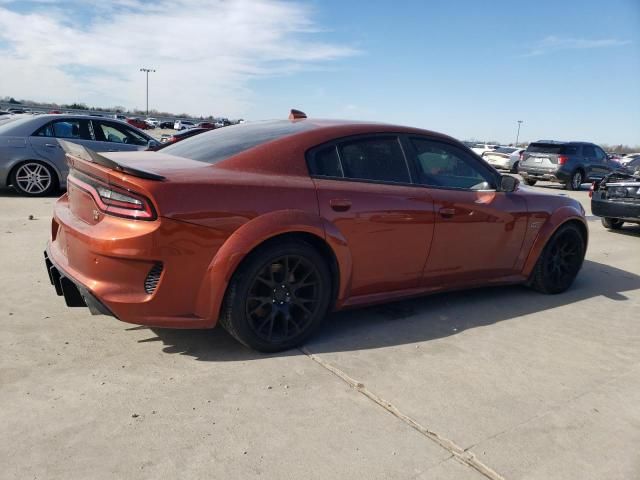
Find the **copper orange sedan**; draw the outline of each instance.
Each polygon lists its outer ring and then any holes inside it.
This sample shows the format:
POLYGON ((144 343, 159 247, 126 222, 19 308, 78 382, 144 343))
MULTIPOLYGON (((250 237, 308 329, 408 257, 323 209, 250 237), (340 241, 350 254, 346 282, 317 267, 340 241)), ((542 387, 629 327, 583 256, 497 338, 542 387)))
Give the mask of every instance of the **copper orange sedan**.
POLYGON ((454 138, 425 130, 390 125, 307 119, 298 113, 288 120, 248 123, 207 132, 156 152, 98 154, 79 146, 65 143, 70 170, 67 193, 56 202, 46 262, 52 284, 69 306, 88 306, 92 312, 115 316, 122 321, 151 326, 178 328, 210 328, 220 324, 242 343, 260 351, 277 351, 299 345, 320 327, 327 312, 459 288, 520 283, 551 295, 568 289, 583 264, 588 234, 583 207, 571 198, 541 194, 520 186, 514 177, 501 175, 454 138))

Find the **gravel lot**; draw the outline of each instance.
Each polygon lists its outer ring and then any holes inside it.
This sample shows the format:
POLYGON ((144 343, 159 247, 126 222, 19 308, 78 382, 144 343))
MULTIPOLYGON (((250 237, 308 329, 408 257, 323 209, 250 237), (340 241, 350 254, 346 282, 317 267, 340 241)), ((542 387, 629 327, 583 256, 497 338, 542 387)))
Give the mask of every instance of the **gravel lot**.
MULTIPOLYGON (((244 349, 220 329, 208 331, 167 331, 137 327, 106 317, 90 315, 86 309, 68 309, 49 284, 42 259, 54 198, 26 199, 0 191, 0 252, 4 273, 0 281, 1 350, 0 355, 0 477, 7 479, 199 478, 348 479, 639 479, 640 469, 640 226, 627 226, 619 234, 606 231, 596 217, 589 217, 591 237, 586 263, 573 288, 565 294, 547 297, 520 287, 503 287, 448 294, 334 315, 320 335, 303 349, 266 357, 244 349)), ((587 191, 565 192, 558 187, 541 184, 548 193, 578 197, 589 211, 587 191)))

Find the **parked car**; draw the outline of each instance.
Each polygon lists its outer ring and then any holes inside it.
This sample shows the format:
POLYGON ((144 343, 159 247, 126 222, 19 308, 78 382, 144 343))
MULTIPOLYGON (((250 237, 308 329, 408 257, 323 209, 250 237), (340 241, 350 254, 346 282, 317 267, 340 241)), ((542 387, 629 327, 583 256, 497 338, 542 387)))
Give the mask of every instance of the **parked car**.
POLYGON ((185 139, 211 130, 211 129, 195 127, 190 129, 185 130, 175 133, 172 135, 162 136, 160 145, 154 147, 149 149, 156 151, 162 149, 171 144, 176 143, 185 139))
POLYGON ((37 196, 46 195, 66 186, 68 170, 64 152, 56 139, 65 139, 85 146, 96 151, 131 151, 144 149, 157 142, 146 134, 124 123, 115 120, 85 116, 44 114, 37 116, 24 116, 0 125, 0 189, 11 185, 20 194, 28 196, 37 196))
POLYGON ((482 158, 495 168, 499 170, 505 170, 513 173, 517 173, 519 163, 523 149, 512 147, 507 147, 501 146, 493 150, 487 151, 482 154, 482 158))
POLYGON ((150 117, 145 119, 145 123, 151 128, 157 128, 159 125, 159 120, 153 117, 150 117))
POLYGON ((190 121, 180 120, 176 120, 173 128, 176 130, 181 130, 195 127, 194 123, 190 121))
POLYGON ((127 117, 125 115, 121 114, 115 114, 114 113, 113 118, 118 120, 125 121, 126 123, 127 117))
POLYGON ((28 109, 13 107, 14 108, 9 108, 8 111, 9 112, 13 114, 23 114, 28 112, 28 109))
POLYGON ((594 182, 591 194, 591 207, 593 215, 600 216, 603 226, 608 229, 617 230, 621 228, 625 222, 640 224, 640 156, 623 168, 617 170, 604 177, 601 182, 594 182))
POLYGON ((533 185, 540 180, 562 183, 568 190, 579 190, 582 183, 599 180, 616 168, 616 164, 610 160, 602 148, 592 143, 582 142, 566 142, 541 140, 531 143, 523 154, 518 170, 527 185, 533 185))
POLYGON ((481 155, 486 152, 495 150, 498 146, 499 145, 491 144, 479 143, 475 143, 472 147, 471 145, 471 150, 475 152, 476 154, 481 155))
POLYGON ((108 314, 127 322, 159 327, 208 328, 219 322, 240 342, 260 351, 280 351, 300 344, 318 329, 329 311, 471 286, 523 283, 543 293, 559 293, 569 288, 583 263, 588 235, 585 213, 579 202, 568 197, 535 193, 519 187, 515 176, 503 176, 453 138, 425 130, 374 123, 309 120, 299 111, 292 120, 255 122, 214 130, 169 146, 159 152, 99 154, 77 147, 70 148, 69 192, 56 202, 45 262, 50 279, 69 306, 89 306, 92 312, 108 314))
POLYGON ((144 130, 151 128, 145 121, 140 118, 136 117, 131 117, 126 119, 126 123, 135 127, 139 129, 144 130))
POLYGON ((173 129, 174 127, 174 121, 161 121, 158 126, 162 129, 173 129))
POLYGON ((217 128, 215 124, 210 122, 201 122, 195 125, 196 128, 212 129, 217 128))
POLYGON ((635 158, 640 158, 640 153, 630 153, 626 154, 620 158, 620 164, 625 165, 633 160, 637 159, 635 158))

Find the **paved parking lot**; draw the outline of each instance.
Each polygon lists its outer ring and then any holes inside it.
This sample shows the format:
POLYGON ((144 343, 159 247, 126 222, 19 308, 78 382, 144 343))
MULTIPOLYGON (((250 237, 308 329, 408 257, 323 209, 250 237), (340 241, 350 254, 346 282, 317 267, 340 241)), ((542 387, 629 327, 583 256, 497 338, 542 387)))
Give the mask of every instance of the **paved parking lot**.
MULTIPOLYGON (((597 218, 589 216, 590 243, 584 268, 569 293, 546 297, 521 287, 502 287, 447 294, 330 316, 327 327, 303 349, 266 357, 244 349, 220 329, 209 331, 151 330, 88 314, 86 309, 68 309, 50 287, 41 254, 49 233, 53 198, 27 199, 0 191, 0 236, 1 240, 0 319, 3 347, 0 353, 0 477, 9 479, 204 478, 495 479, 640 479, 640 226, 627 226, 619 233, 606 232, 597 218)), ((565 192, 558 187, 542 184, 546 192, 579 198, 589 212, 587 191, 565 192)))

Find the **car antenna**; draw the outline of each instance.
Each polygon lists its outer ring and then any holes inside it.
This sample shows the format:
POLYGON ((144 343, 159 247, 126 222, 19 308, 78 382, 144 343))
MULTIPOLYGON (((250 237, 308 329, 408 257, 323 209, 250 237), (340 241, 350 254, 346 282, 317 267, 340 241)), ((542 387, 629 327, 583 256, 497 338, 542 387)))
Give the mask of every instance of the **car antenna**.
POLYGON ((291 120, 306 119, 307 115, 303 112, 299 110, 295 109, 291 109, 290 112, 288 119, 291 120))

